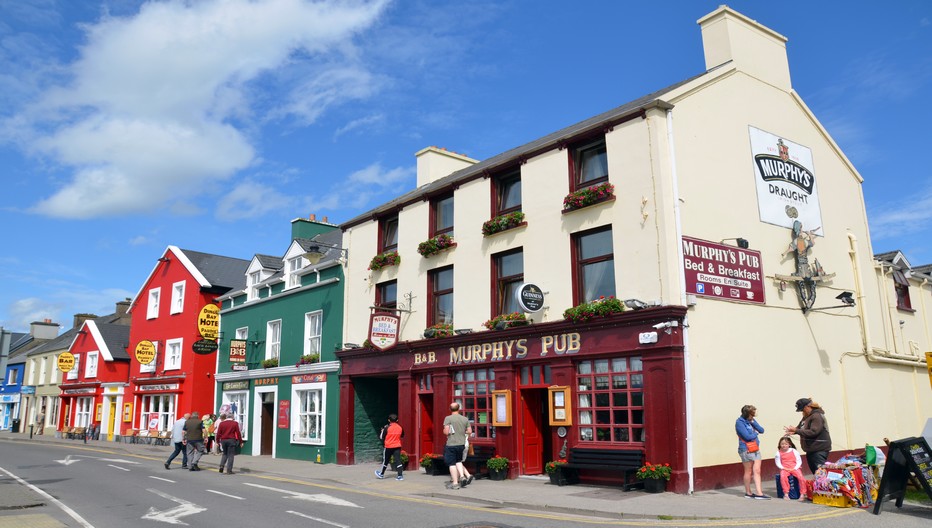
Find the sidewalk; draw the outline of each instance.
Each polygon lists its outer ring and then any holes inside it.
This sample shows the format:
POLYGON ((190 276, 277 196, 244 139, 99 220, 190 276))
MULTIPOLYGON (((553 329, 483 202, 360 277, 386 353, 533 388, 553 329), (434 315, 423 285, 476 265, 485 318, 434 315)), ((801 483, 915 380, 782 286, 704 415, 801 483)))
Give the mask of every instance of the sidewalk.
MULTIPOLYGON (((615 519, 687 519, 691 520, 786 519, 808 520, 858 513, 854 508, 841 509, 777 499, 772 478, 765 478, 764 490, 773 500, 753 500, 744 498, 743 488, 728 488, 685 495, 670 493, 651 494, 640 491, 623 492, 620 488, 579 485, 555 487, 544 477, 526 477, 498 482, 479 479, 467 487, 457 490, 447 490, 444 486, 448 479, 440 476, 428 476, 419 470, 406 472, 404 481, 395 481, 393 472, 388 472, 384 480, 376 479, 373 473, 378 467, 377 463, 346 466, 241 455, 236 457, 234 471, 244 475, 258 475, 300 479, 316 482, 325 481, 369 492, 428 498, 443 498, 496 508, 504 507, 543 512, 586 515, 615 519)), ((172 450, 167 446, 89 441, 86 447, 150 458, 153 471, 168 471, 161 467, 172 450)), ((0 433, 0 440, 52 443, 84 448, 83 441, 59 439, 47 435, 31 439, 25 434, 0 433)), ((206 454, 199 465, 206 470, 217 470, 220 457, 206 454)), ((12 486, 4 486, 0 495, 4 501, 16 501, 18 493, 7 493, 12 486)), ((180 473, 180 456, 173 466, 171 474, 180 473)), ((19 500, 35 500, 28 489, 19 500)))

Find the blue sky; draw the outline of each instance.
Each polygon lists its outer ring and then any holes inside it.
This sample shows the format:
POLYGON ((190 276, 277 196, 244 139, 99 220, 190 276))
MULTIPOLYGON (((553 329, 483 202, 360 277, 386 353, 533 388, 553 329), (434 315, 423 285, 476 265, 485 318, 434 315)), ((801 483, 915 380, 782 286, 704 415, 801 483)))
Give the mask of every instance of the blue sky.
MULTIPOLYGON (((4 199, 0 205, 0 326, 21 331, 32 321, 50 318, 68 328, 75 312, 111 313, 115 302, 134 295, 167 245, 247 259, 256 253, 279 255, 288 247, 291 219, 314 213, 340 223, 415 187, 415 152, 432 144, 482 160, 705 70, 697 19, 717 8, 721 0, 643 1, 396 1, 208 0, 166 1, 0 0, 0 166, 4 199)), ((932 215, 932 176, 926 162, 932 118, 932 1, 763 1, 739 0, 728 5, 787 37, 793 86, 863 175, 874 252, 901 249, 914 266, 932 262, 927 226, 932 215)))

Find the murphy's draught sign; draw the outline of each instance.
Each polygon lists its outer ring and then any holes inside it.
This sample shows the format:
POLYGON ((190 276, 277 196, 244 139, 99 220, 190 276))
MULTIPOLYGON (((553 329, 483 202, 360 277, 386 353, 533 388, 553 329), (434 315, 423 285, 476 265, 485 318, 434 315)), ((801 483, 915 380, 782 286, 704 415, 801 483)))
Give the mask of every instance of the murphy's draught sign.
POLYGON ((750 138, 761 221, 785 227, 792 228, 794 220, 799 220, 803 225, 822 226, 821 215, 811 150, 806 147, 756 128, 749 127, 750 138))

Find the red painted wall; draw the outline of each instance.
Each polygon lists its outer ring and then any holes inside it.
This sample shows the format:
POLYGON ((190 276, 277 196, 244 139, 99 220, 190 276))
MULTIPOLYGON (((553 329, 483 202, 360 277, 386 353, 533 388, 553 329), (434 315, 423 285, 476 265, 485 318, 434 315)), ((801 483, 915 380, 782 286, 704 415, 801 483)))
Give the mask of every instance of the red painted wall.
MULTIPOLYGON (((69 351, 73 354, 81 356, 76 379, 66 379, 67 374, 63 374, 63 378, 59 388, 63 391, 76 388, 95 388, 94 399, 92 411, 96 410, 96 405, 103 403, 101 384, 108 383, 127 383, 130 369, 129 361, 117 359, 108 362, 100 352, 104 343, 97 343, 85 324, 83 328, 85 333, 79 333, 69 351), (96 376, 88 378, 85 374, 88 353, 98 351, 98 364, 96 376)), ((89 394, 67 395, 62 392, 62 399, 59 411, 58 426, 59 430, 66 424, 72 424, 75 410, 72 402, 75 398, 92 396, 89 394), (69 415, 65 415, 66 409, 69 415)), ((97 421, 92 414, 91 422, 97 421)))

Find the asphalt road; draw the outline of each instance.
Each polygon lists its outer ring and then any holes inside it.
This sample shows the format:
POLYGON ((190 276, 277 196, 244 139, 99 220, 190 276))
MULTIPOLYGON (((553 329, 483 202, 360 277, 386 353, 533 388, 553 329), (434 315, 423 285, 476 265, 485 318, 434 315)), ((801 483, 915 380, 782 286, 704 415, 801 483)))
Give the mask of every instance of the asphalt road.
POLYGON ((768 519, 716 519, 689 522, 658 519, 612 519, 508 508, 491 508, 486 505, 427 496, 385 493, 334 481, 251 473, 227 475, 211 470, 192 472, 175 468, 168 472, 154 457, 112 452, 102 448, 84 449, 67 445, 6 442, 0 448, 0 493, 22 485, 34 486, 36 499, 31 508, 15 511, 0 511, 0 528, 57 528, 61 526, 92 528, 157 527, 171 525, 210 528, 264 527, 378 527, 395 528, 446 527, 532 527, 551 528, 573 526, 719 526, 773 525, 840 528, 875 527, 918 528, 931 526, 928 512, 897 511, 891 508, 878 517, 863 511, 851 511, 849 515, 814 520, 768 519))

